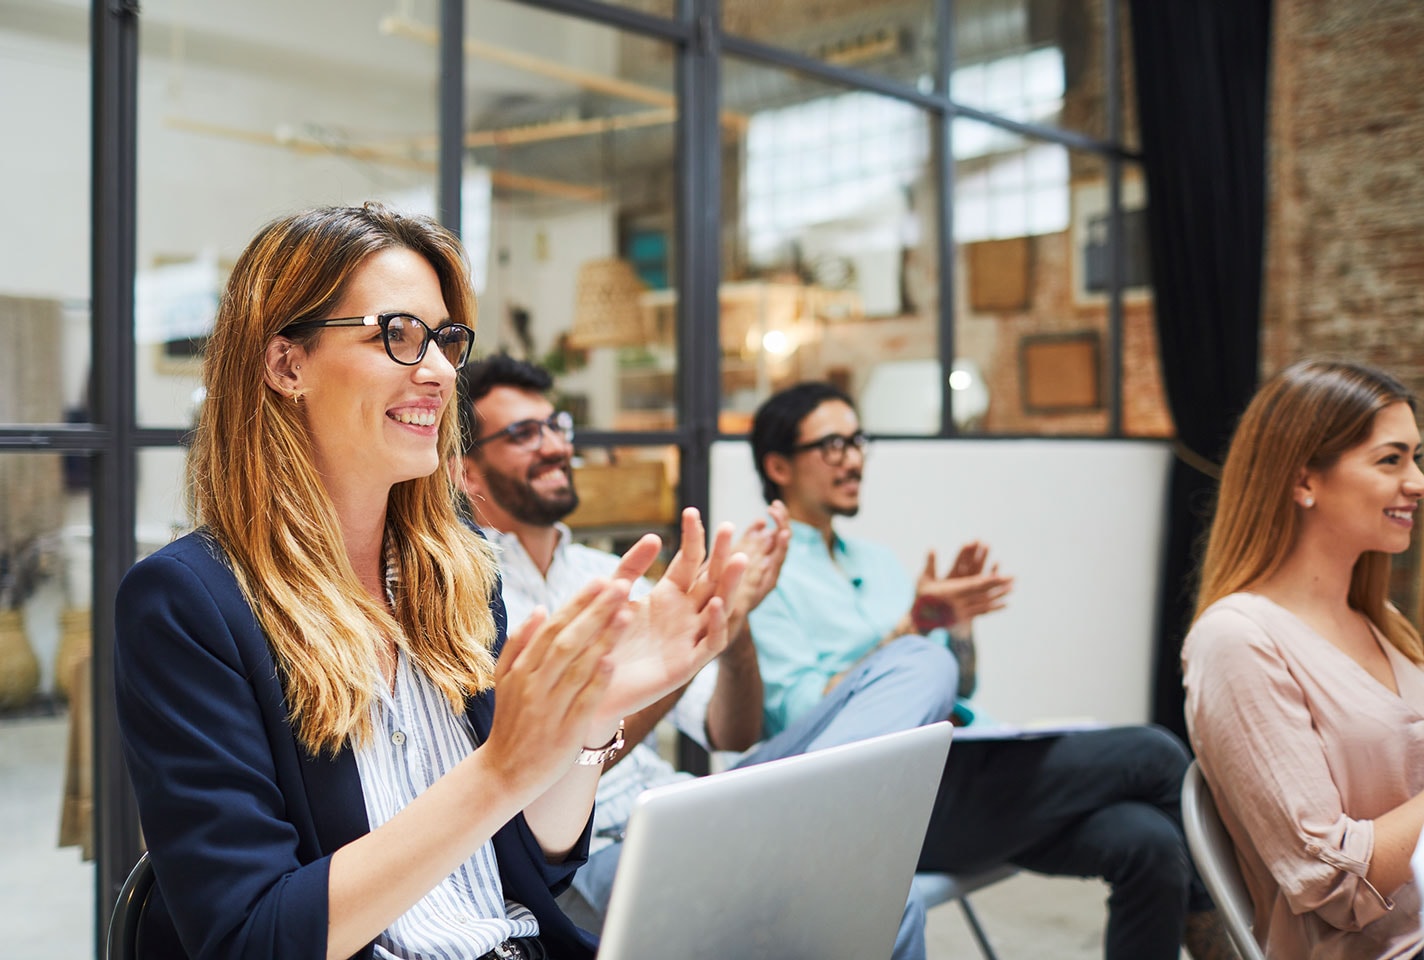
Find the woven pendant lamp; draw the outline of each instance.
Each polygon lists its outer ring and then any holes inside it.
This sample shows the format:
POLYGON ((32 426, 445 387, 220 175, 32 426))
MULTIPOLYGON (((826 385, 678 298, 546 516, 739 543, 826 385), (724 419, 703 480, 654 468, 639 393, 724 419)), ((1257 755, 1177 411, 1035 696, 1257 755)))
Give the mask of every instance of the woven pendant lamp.
POLYGON ((576 284, 576 296, 573 325, 569 335, 569 345, 581 350, 596 347, 641 345, 649 341, 644 328, 640 296, 647 288, 628 261, 616 258, 601 258, 585 262, 580 268, 576 284))

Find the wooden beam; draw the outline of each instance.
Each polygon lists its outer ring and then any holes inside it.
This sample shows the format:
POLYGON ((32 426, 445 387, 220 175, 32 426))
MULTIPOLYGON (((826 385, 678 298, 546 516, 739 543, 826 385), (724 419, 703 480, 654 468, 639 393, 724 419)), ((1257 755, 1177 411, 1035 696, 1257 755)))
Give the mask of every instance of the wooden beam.
MULTIPOLYGON (((570 84, 579 88, 657 107, 676 107, 675 93, 658 88, 566 66, 551 60, 497 46, 466 36, 464 43, 468 55, 570 84)), ((438 44, 438 31, 400 15, 390 15, 380 21, 380 30, 388 35, 401 36, 431 45, 438 44)), ((746 129, 748 120, 745 115, 723 110, 721 117, 723 125, 738 133, 746 129)))
MULTIPOLYGON (((464 141, 466 148, 477 148, 495 146, 514 146, 582 136, 594 136, 614 131, 647 127, 671 123, 675 118, 675 113, 668 108, 612 116, 569 120, 559 120, 468 132, 464 141)), ((433 150, 437 142, 435 135, 423 135, 415 138, 382 142, 382 146, 427 150, 433 150)))
MULTIPOLYGON (((269 132, 245 129, 174 116, 164 118, 164 125, 170 129, 240 141, 254 145, 282 148, 304 155, 328 155, 345 156, 369 162, 434 173, 437 164, 389 148, 331 143, 307 137, 283 136, 269 132)), ((599 202, 607 198, 607 191, 600 187, 583 185, 507 171, 491 170, 491 183, 498 188, 586 202, 599 202)))

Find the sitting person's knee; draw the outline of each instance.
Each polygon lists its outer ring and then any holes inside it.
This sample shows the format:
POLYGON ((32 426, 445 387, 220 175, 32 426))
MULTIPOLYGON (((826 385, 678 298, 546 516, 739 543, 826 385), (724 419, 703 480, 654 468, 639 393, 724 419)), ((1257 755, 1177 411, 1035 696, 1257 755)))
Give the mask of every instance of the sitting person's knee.
POLYGON ((958 665, 953 655, 942 645, 920 636, 908 635, 894 640, 879 652, 882 670, 910 679, 907 695, 917 695, 925 698, 925 716, 937 719, 947 719, 955 704, 958 684, 958 665))
POLYGON ((1184 894, 1189 888, 1194 874, 1192 862, 1184 837, 1171 818, 1150 804, 1121 804, 1116 811, 1114 851, 1108 855, 1118 861, 1118 870, 1105 870, 1105 875, 1113 882, 1150 882, 1159 888, 1180 888, 1184 894))

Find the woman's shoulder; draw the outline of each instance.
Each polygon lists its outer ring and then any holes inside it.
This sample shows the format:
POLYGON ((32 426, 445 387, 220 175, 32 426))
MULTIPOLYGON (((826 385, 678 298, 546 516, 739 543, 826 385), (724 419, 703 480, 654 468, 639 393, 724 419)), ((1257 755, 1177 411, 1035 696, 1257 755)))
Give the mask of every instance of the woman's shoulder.
MULTIPOLYGON (((180 652, 199 647, 228 664, 257 663, 268 654, 265 638, 224 551, 209 533, 200 530, 172 542, 139 561, 128 571, 120 585, 115 602, 116 641, 120 652, 164 650, 169 658, 181 657, 180 652)), ((126 656, 125 662, 132 661, 130 671, 142 669, 141 662, 155 659, 151 657, 126 656)))
POLYGON ((241 593, 228 557, 211 533, 201 528, 173 541, 138 561, 126 574, 120 586, 120 598, 137 593, 149 593, 161 587, 161 592, 180 591, 193 588, 200 584, 211 594, 241 593))
POLYGON ((1184 643, 1183 652, 1184 658, 1189 652, 1211 650, 1224 646, 1231 647, 1249 646, 1260 647, 1275 647, 1274 639, 1282 630, 1289 628, 1289 614, 1264 596, 1247 592, 1238 592, 1218 600, 1209 606, 1194 622, 1184 643))

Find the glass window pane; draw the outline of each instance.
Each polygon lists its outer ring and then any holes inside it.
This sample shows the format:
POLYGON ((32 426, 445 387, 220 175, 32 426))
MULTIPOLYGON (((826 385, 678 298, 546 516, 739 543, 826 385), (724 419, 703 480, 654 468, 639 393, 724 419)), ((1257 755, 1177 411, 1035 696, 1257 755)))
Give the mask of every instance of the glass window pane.
POLYGON ((566 519, 575 541, 620 554, 649 531, 659 534, 664 544, 656 570, 649 572, 655 577, 677 549, 680 535, 680 456, 677 447, 665 445, 608 447, 579 445, 575 453, 574 484, 579 496, 579 507, 566 519))
POLYGON ((1141 169, 1135 165, 1125 165, 1122 189, 1123 205, 1124 316, 1122 382, 1122 431, 1126 436, 1171 437, 1175 432, 1163 384, 1153 301, 1154 292, 1151 282, 1146 217, 1147 193, 1141 169))
POLYGON ((1104 0, 958 0, 953 5, 955 48, 955 62, 951 85, 952 96, 961 103, 1025 122, 1066 128, 1100 137, 1108 135, 1103 64, 1104 0))
POLYGON ((93 792, 88 770, 92 751, 89 675, 91 610, 90 459, 83 455, 0 453, 0 603, 0 820, 5 826, 5 868, 0 874, 6 945, 24 955, 92 956, 94 943, 93 792))
POLYGON ((557 390, 580 426, 622 430, 670 429, 676 426, 675 138, 674 47, 512 2, 469 0, 467 25, 495 22, 518 25, 505 36, 506 49, 524 58, 518 67, 476 54, 466 61, 470 80, 466 178, 484 182, 488 214, 482 223, 467 221, 466 243, 488 277, 482 286, 477 353, 503 351, 540 363, 555 373, 557 390))
POLYGON ((725 0, 721 3, 723 28, 730 34, 781 47, 812 59, 932 89, 936 56, 935 3, 931 0, 839 0, 828 3, 789 3, 769 4, 761 0, 725 0))
POLYGON ((742 138, 724 128, 724 182, 743 184, 738 205, 727 209, 724 281, 720 293, 722 365, 722 431, 744 432, 757 405, 775 390, 802 379, 830 379, 858 396, 867 430, 894 433, 933 433, 939 430, 941 390, 938 356, 937 182, 930 156, 930 117, 916 107, 891 98, 834 87, 729 58, 724 67, 724 104, 749 118, 742 138))
POLYGON ((0 423, 51 424, 91 420, 87 405, 90 351, 90 76, 87 9, 67 4, 26 5, 0 18, 0 120, 7 147, 0 151, 0 181, 6 184, 7 219, 12 223, 0 262, 0 328, 6 332, 7 346, 0 354, 0 423))
POLYGON ((227 269, 263 222, 304 207, 379 199, 409 211, 435 212, 437 54, 432 27, 386 20, 389 10, 367 6, 359 13, 334 17, 328 4, 273 4, 257 17, 241 6, 154 0, 145 4, 140 56, 138 214, 136 301, 138 416, 144 426, 187 427, 194 409, 201 350, 227 269))
POLYGON ((135 535, 138 557, 144 557, 193 529, 195 525, 189 504, 186 469, 187 459, 186 449, 179 447, 141 449, 137 456, 138 473, 135 535))
MULTIPOLYGON (((955 413, 962 429, 972 432, 1027 434, 1103 434, 1109 427, 1108 291, 1107 166, 1099 156, 1019 139, 1017 149, 1001 150, 959 164, 956 186, 957 288, 955 413)), ((1146 261, 1141 172, 1129 167, 1123 183, 1123 360, 1121 365, 1124 434, 1164 437, 1172 432, 1161 383, 1146 261)), ((974 121, 957 121, 954 134, 978 143, 996 138, 970 128, 974 121)))

